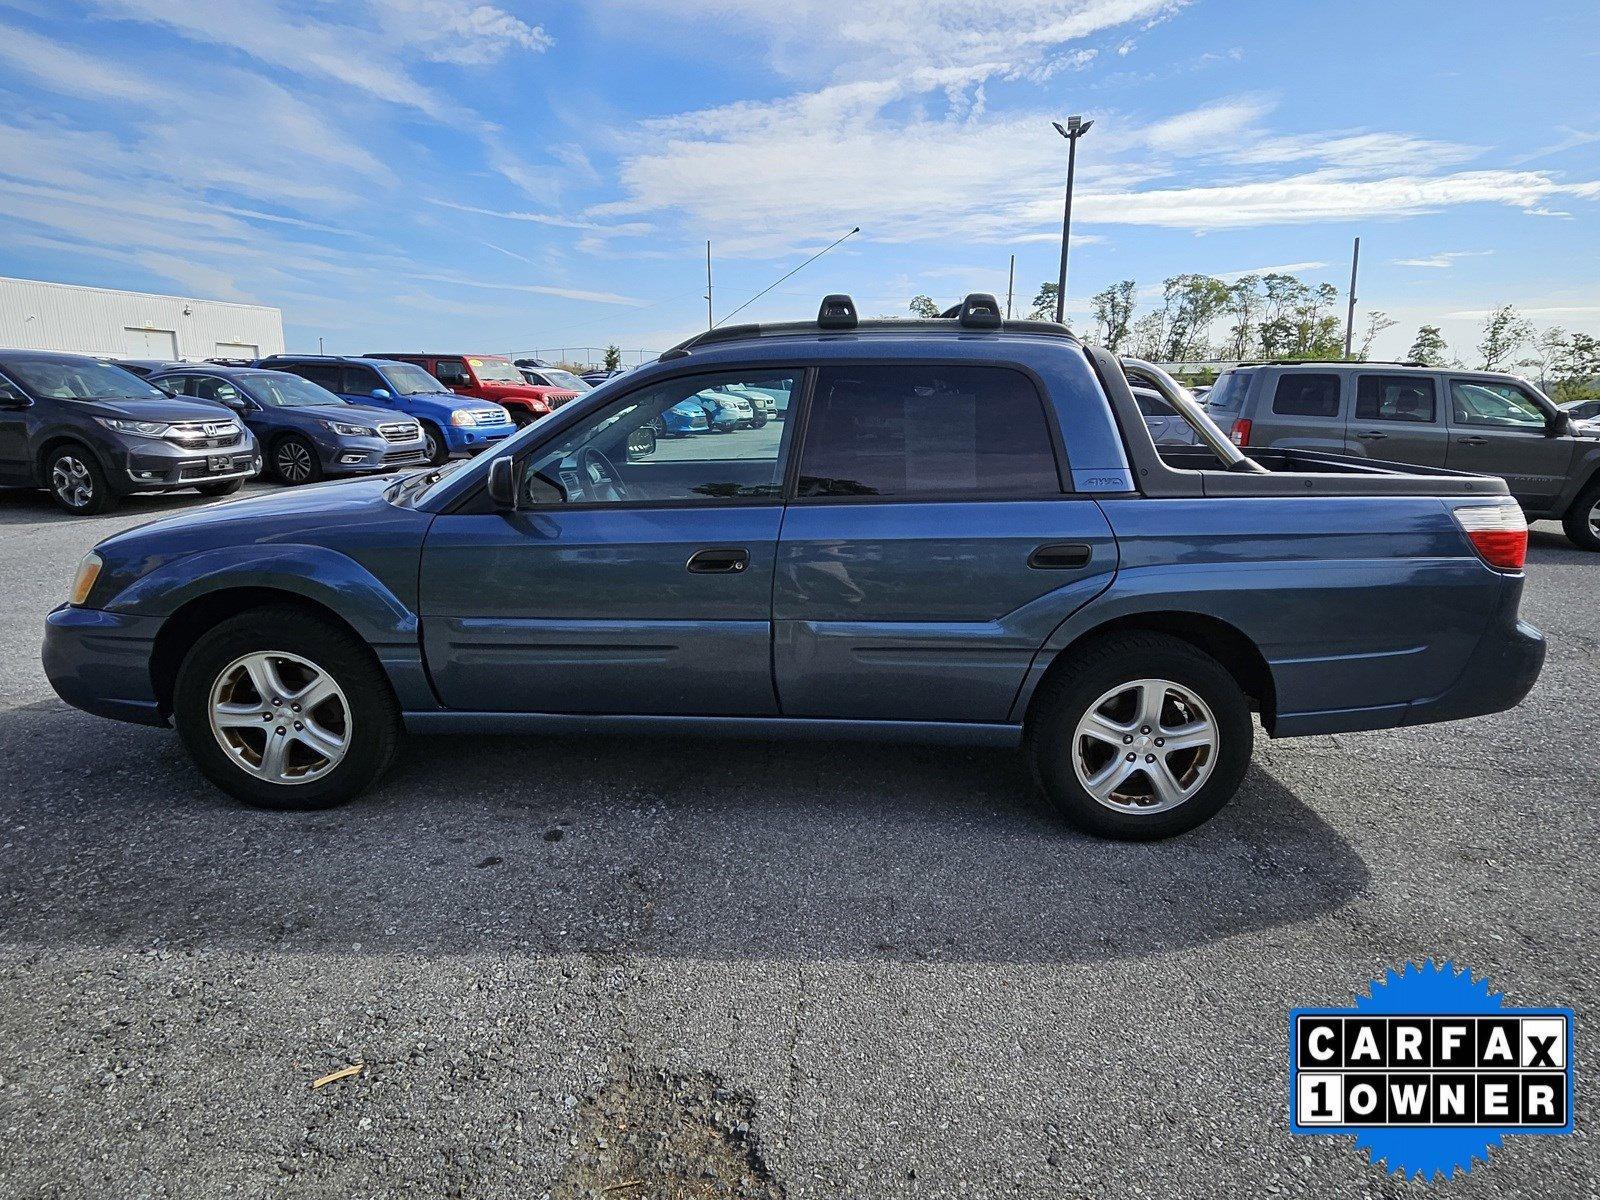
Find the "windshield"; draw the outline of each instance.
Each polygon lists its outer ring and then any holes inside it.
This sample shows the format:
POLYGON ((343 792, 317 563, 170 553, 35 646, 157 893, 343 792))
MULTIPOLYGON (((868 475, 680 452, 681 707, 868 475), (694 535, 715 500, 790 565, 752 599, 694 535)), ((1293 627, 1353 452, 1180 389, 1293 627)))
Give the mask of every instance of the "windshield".
POLYGON ((237 377, 253 398, 265 406, 273 408, 294 408, 315 406, 342 405, 347 403, 336 395, 298 376, 280 372, 259 372, 237 377))
POLYGON ((126 370, 100 362, 34 358, 8 358, 5 364, 36 397, 64 400, 167 399, 169 395, 126 370))
POLYGON ((426 371, 410 363, 386 362, 383 366, 383 372, 395 391, 400 395, 451 394, 437 379, 426 371))
POLYGON ((500 382, 518 384, 525 383, 520 373, 508 360, 471 357, 467 357, 467 361, 480 382, 500 382))
POLYGON ((581 392, 592 390, 592 385, 566 370, 546 368, 539 372, 544 378, 548 380, 551 386, 581 392))

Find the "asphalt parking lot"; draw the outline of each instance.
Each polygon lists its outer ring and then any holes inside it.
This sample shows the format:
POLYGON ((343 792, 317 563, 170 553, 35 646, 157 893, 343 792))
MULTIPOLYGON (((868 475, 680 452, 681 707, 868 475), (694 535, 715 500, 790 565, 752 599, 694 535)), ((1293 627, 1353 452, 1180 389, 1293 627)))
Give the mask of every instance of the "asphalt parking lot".
POLYGON ((1009 752, 828 744, 476 737, 413 739, 383 786, 350 808, 282 816, 240 809, 198 777, 170 733, 102 722, 59 703, 38 666, 42 617, 63 595, 77 558, 101 536, 196 501, 139 499, 106 518, 69 519, 36 495, 0 494, 7 598, 0 610, 0 1196, 869 1196, 1600 1195, 1589 1067, 1600 984, 1600 557, 1575 551, 1551 525, 1534 531, 1523 611, 1552 642, 1540 685, 1518 711, 1457 724, 1265 744, 1237 801, 1205 827, 1171 842, 1135 846, 1089 841, 1039 815, 1021 764, 1009 752), (1294 1138, 1286 1131, 1286 1013, 1297 1005, 1342 1005, 1385 969, 1432 955, 1485 971, 1512 1004, 1560 1004, 1578 1011, 1579 1131, 1574 1137, 1512 1137, 1471 1175, 1433 1189, 1385 1176, 1342 1138, 1294 1138), (362 1070, 317 1089, 312 1081, 357 1062, 362 1070))

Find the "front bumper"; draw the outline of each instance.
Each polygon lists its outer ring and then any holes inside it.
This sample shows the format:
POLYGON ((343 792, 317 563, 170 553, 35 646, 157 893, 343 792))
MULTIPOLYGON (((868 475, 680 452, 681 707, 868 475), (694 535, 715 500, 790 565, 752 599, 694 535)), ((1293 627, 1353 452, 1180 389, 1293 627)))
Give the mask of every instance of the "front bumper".
POLYGON ((336 440, 318 440, 317 445, 324 473, 329 476, 369 474, 411 466, 425 465, 427 461, 426 442, 419 436, 414 442, 393 443, 382 437, 340 437, 336 440))
POLYGON ((63 605, 48 614, 42 654, 43 668, 53 688, 64 701, 84 711, 112 719, 157 726, 168 725, 155 697, 150 665, 158 620, 63 605))
POLYGON ((452 456, 471 457, 515 433, 517 427, 513 422, 501 425, 474 427, 449 426, 445 431, 446 442, 452 456))
POLYGON ((258 448, 252 438, 244 438, 237 445, 212 449, 187 449, 153 439, 143 439, 120 450, 118 463, 121 489, 135 491, 164 490, 253 477, 260 471, 262 463, 258 448))

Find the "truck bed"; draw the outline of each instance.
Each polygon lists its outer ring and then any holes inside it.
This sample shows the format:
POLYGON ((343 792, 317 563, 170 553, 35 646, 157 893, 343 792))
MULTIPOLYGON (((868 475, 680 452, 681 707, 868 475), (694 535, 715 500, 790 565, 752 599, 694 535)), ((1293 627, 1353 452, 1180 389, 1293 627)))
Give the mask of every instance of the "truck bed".
MULTIPOLYGON (((1448 469, 1378 461, 1352 456, 1290 448, 1239 449, 1223 445, 1235 458, 1231 464, 1206 445, 1156 447, 1120 360, 1100 347, 1084 347, 1110 401, 1141 493, 1157 497, 1350 496, 1510 496, 1504 479, 1448 469)), ((1141 385, 1153 386, 1204 439, 1226 443, 1225 436, 1191 400, 1168 391, 1177 386, 1161 371, 1139 363, 1141 385)))

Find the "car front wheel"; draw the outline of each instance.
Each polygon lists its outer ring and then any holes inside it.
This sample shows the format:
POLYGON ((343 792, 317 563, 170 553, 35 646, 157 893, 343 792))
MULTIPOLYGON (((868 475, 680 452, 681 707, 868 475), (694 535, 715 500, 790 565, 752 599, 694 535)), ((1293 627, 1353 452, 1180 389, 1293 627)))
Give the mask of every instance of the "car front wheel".
POLYGON ((1564 530, 1570 540, 1580 548, 1591 551, 1600 551, 1600 480, 1598 480, 1576 498, 1563 520, 1564 530))
POLYGON ((425 451, 428 463, 437 467, 450 460, 450 449, 440 430, 430 422, 422 422, 422 430, 425 441, 425 451))
POLYGON ((279 810, 317 810, 346 802, 364 791, 388 768, 396 750, 401 727, 399 708, 387 679, 368 647, 333 622, 294 608, 269 607, 252 610, 220 624, 202 636, 182 661, 174 691, 173 716, 181 738, 200 771, 226 792, 250 805, 279 810))
POLYGON ((318 481, 322 476, 322 469, 316 449, 308 440, 291 434, 280 439, 273 448, 271 461, 274 474, 281 484, 292 486, 318 481))
POLYGON ((46 470, 47 483, 51 496, 58 506, 71 513, 86 515, 101 513, 115 506, 118 500, 93 454, 81 445, 69 444, 52 451, 46 470))
POLYGON ((1171 836, 1199 825, 1220 810, 1239 788, 1251 758, 1253 733, 1248 702, 1235 680, 1217 661, 1181 639, 1158 634, 1126 634, 1097 641, 1043 683, 1029 717, 1025 743, 1037 781, 1052 807, 1075 825, 1099 836, 1143 841, 1171 836))

